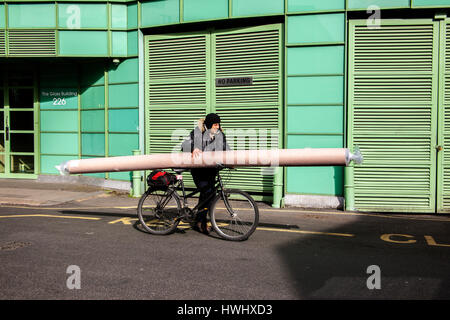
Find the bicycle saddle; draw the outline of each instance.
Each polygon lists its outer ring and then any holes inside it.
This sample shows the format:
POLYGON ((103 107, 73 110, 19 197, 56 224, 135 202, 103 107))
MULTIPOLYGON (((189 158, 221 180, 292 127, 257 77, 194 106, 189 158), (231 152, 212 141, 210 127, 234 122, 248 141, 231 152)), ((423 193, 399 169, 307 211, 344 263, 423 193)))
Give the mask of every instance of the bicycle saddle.
POLYGON ((177 168, 173 168, 175 169, 171 169, 177 174, 180 174, 188 170, 189 169, 177 168))

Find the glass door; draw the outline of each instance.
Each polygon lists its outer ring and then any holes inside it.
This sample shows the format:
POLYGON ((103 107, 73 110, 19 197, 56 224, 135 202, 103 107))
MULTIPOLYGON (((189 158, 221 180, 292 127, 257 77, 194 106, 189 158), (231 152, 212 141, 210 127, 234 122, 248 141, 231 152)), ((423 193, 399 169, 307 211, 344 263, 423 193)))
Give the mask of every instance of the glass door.
POLYGON ((0 115, 1 119, 0 130, 0 176, 7 177, 29 177, 35 174, 35 111, 34 103, 35 101, 34 78, 33 72, 24 70, 19 72, 16 69, 14 72, 10 71, 3 79, 3 87, 0 87, 0 98, 2 102, 0 105, 0 115))

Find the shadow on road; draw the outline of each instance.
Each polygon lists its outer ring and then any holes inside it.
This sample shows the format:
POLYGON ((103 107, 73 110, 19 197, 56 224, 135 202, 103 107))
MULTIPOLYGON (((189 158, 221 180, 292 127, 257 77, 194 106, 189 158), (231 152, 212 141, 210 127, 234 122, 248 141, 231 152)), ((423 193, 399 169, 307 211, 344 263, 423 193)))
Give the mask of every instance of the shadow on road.
POLYGON ((446 243, 450 243, 450 222, 430 222, 361 217, 353 219, 351 223, 344 224, 324 231, 328 233, 354 233, 355 237, 328 237, 321 235, 299 235, 296 240, 287 242, 276 248, 289 273, 299 299, 450 299, 450 247, 430 245, 423 236, 432 232, 447 236, 446 243), (366 269, 373 265, 380 267, 380 289, 369 289, 366 282, 373 283, 373 272, 366 269))
MULTIPOLYGON (((259 227, 267 230, 271 228, 278 229, 274 249, 283 268, 287 272, 291 289, 298 299, 450 299, 450 246, 433 245, 425 236, 434 236, 435 243, 450 244, 450 222, 407 219, 407 215, 392 219, 367 215, 361 216, 344 216, 338 218, 334 215, 318 213, 314 218, 305 216, 294 222, 299 224, 260 223, 259 227), (374 265, 380 267, 380 289, 369 289, 367 284, 373 274, 367 268, 374 265), (321 227, 319 234, 302 234, 295 231, 313 230, 321 227), (352 234, 355 236, 340 236, 340 234, 352 234)), ((86 215, 137 219, 137 214, 133 211, 115 210, 106 210, 101 212, 90 210, 64 210, 59 213, 70 215, 86 215)), ((190 224, 184 223, 177 228, 176 233, 192 232, 190 224)), ((137 220, 132 222, 132 229, 147 233, 137 220)), ((241 244, 248 249, 255 245, 253 235, 247 244, 241 244)), ((209 237, 220 239, 214 232, 209 237)))

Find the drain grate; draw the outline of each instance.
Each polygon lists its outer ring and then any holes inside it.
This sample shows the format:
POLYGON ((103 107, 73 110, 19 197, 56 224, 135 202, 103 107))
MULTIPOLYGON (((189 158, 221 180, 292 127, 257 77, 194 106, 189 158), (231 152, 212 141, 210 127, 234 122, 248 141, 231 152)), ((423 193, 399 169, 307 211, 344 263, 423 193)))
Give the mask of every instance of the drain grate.
POLYGON ((0 246, 0 251, 4 250, 6 251, 10 251, 15 250, 19 248, 31 246, 31 244, 30 242, 16 241, 10 241, 12 242, 8 242, 0 246))

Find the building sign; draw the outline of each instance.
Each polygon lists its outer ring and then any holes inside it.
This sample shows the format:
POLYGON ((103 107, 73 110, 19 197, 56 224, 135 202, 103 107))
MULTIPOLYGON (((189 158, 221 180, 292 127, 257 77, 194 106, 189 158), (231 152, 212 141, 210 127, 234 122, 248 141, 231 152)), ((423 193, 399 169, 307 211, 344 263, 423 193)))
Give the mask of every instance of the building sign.
POLYGON ((67 99, 77 97, 79 93, 75 90, 68 88, 61 88, 59 89, 42 89, 41 92, 41 101, 50 101, 53 106, 63 106, 67 104, 67 99))
POLYGON ((216 87, 236 86, 249 86, 253 85, 253 77, 233 77, 231 78, 216 78, 216 87))

